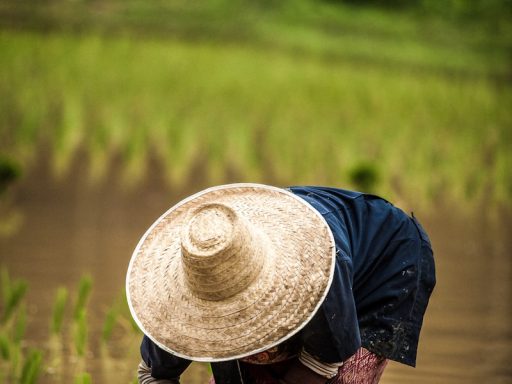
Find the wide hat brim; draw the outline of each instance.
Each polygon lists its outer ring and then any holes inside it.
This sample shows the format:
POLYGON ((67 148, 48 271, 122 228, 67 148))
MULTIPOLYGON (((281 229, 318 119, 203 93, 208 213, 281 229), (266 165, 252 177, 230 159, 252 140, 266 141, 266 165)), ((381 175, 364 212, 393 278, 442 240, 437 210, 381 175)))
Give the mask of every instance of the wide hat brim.
POLYGON ((221 361, 245 357, 270 348, 291 337, 304 327, 319 309, 330 287, 334 271, 335 249, 332 233, 322 215, 304 200, 284 189, 258 184, 230 184, 210 188, 193 195, 175 205, 162 215, 148 230, 137 245, 129 264, 126 281, 126 291, 131 314, 142 331, 161 348, 177 356, 196 361, 221 361), (248 222, 268 239, 269 248, 265 255, 265 267, 260 276, 245 289, 224 300, 207 300, 197 297, 183 281, 181 254, 180 232, 186 224, 190 212, 203 205, 213 203, 223 204, 244 217, 248 222))

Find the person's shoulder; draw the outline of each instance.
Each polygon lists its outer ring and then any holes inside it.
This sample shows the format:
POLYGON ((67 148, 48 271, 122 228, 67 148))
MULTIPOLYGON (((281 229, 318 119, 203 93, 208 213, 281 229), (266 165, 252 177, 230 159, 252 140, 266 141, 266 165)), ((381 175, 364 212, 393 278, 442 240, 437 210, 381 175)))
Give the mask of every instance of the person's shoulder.
POLYGON ((365 193, 346 189, 336 187, 328 186, 310 185, 305 186, 292 186, 288 188, 292 193, 302 195, 318 196, 324 198, 340 198, 344 200, 351 199, 356 199, 360 198, 365 195, 365 193))

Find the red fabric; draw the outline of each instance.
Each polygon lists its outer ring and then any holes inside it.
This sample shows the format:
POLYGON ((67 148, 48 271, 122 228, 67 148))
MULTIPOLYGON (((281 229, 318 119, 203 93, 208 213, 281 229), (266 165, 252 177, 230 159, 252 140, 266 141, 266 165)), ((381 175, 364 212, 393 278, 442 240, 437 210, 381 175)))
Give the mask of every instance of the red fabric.
POLYGON ((265 365, 279 363, 293 358, 297 356, 299 351, 299 347, 296 343, 288 342, 284 342, 262 352, 241 359, 240 361, 245 363, 256 364, 261 364, 265 365))
MULTIPOLYGON (((387 364, 387 359, 378 356, 364 348, 360 348, 354 355, 344 362, 343 366, 340 367, 337 375, 325 383, 332 384, 378 384, 385 368, 387 364)), ((284 373, 286 368, 286 361, 284 363, 261 365, 248 364, 244 365, 252 379, 251 384, 279 384, 280 382, 276 377, 284 373)), ((210 378, 209 384, 215 384, 214 378, 210 378)))
POLYGON ((352 357, 345 361, 342 367, 340 368, 337 376, 329 381, 329 384, 376 384, 379 382, 387 363, 387 359, 380 357, 369 351, 361 347, 352 357))

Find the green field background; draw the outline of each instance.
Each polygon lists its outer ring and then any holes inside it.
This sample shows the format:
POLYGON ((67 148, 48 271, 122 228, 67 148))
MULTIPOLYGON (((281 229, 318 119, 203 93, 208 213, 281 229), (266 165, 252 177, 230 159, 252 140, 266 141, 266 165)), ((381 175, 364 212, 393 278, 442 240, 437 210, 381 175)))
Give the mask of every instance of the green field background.
POLYGON ((510 54, 511 44, 507 3, 492 3, 487 13, 465 14, 452 2, 446 2, 444 9, 403 7, 400 2, 391 2, 394 8, 357 7, 335 2, 290 1, 277 6, 261 2, 251 3, 218 1, 201 5, 184 2, 49 2, 37 7, 2 5, 3 27, 0 31, 0 130, 2 152, 27 167, 41 145, 50 150, 56 174, 64 174, 79 149, 87 154, 92 178, 96 179, 107 173, 109 161, 117 158, 124 164, 125 180, 135 184, 148 169, 150 158, 160 163, 171 186, 190 182, 190 169, 200 167, 207 184, 229 181, 260 181, 281 184, 334 184, 376 191, 391 198, 421 197, 421 201, 445 200, 476 201, 489 197, 493 202, 506 203, 512 190, 510 148, 512 131, 510 54))

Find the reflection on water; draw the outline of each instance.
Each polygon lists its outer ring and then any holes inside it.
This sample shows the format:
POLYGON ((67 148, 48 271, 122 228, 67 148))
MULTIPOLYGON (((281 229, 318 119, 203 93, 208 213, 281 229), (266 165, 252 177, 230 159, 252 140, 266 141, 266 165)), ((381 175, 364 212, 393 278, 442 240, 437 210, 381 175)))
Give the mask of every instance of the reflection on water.
MULTIPOLYGON (((142 189, 125 190, 115 181, 96 186, 89 186, 82 180, 83 170, 78 165, 69 179, 58 181, 49 176, 43 164, 22 181, 13 192, 15 205, 24 215, 23 224, 16 235, 0 240, 1 263, 6 265, 13 276, 26 278, 31 285, 27 299, 30 321, 29 332, 31 343, 48 343, 48 326, 54 294, 58 286, 74 287, 86 271, 94 277, 94 289, 90 307, 90 319, 94 319, 90 332, 92 353, 87 356, 84 369, 92 373, 95 382, 131 382, 139 358, 137 340, 134 336, 129 340, 115 339, 107 348, 96 345, 106 307, 122 292, 127 265, 132 251, 143 232, 163 211, 183 197, 206 186, 199 183, 178 191, 169 190, 157 175, 150 175, 142 189)), ((512 379, 512 370, 509 362, 512 349, 512 276, 510 254, 512 241, 509 235, 512 216, 508 213, 490 218, 488 212, 470 214, 447 207, 419 214, 430 235, 436 252, 438 282, 425 320, 416 370, 390 362, 383 378, 382 383, 509 383, 512 379)), ((65 366, 73 362, 61 361, 62 372, 44 372, 40 383, 55 383, 58 376, 62 382, 70 382, 65 366)), ((208 373, 205 366, 197 365, 195 371, 189 372, 185 383, 205 383, 208 373)))

